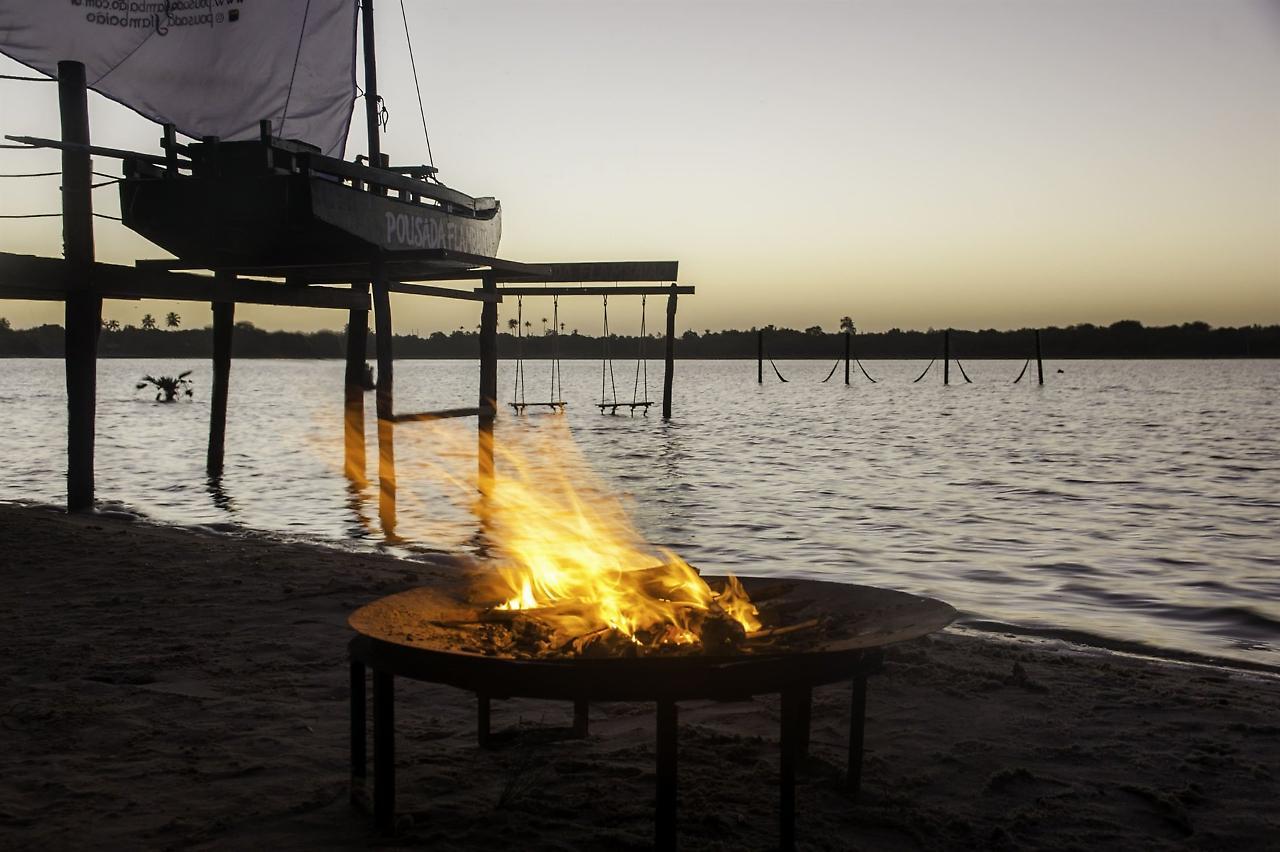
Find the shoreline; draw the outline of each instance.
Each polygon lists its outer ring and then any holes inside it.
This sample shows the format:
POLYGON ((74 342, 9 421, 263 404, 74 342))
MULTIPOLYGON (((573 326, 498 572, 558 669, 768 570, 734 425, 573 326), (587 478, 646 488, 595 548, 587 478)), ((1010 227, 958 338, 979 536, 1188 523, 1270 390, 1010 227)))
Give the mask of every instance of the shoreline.
MULTIPOLYGON (((1000 621, 961 610, 952 626, 953 631, 977 636, 1009 639, 1022 638, 1045 643, 1067 652, 1098 653, 1117 654, 1159 663, 1173 663, 1254 673, 1265 676, 1280 677, 1280 666, 1258 661, 1175 648, 1113 637, 1083 629, 1050 625, 1028 625, 1000 621)), ((123 504, 104 504, 93 516, 169 530, 316 548, 345 554, 377 556, 402 560, 409 563, 429 562, 448 554, 425 546, 402 546, 371 542, 364 544, 345 539, 331 539, 316 535, 290 534, 227 523, 179 525, 154 519, 123 504)), ((63 513, 60 506, 36 501, 0 500, 0 509, 9 506, 40 511, 63 513)))
MULTIPOLYGON (((8 568, 0 596, 10 617, 10 649, 0 667, 0 848, 360 848, 384 843, 347 803, 346 614, 371 599, 417 585, 455 580, 467 569, 456 559, 405 560, 316 546, 0 503, 0 537, 8 568)), ((1280 787, 1280 682, 1269 675, 1149 660, 1040 642, 950 631, 897 649, 870 683, 863 795, 853 803, 840 787, 848 701, 847 686, 815 692, 812 756, 798 788, 798 834, 802 849, 1017 848, 1268 848, 1280 827, 1271 809, 1280 787)), ((406 683, 397 705, 402 809, 415 815, 400 843, 462 849, 643 849, 652 839, 653 710, 644 704, 593 705, 590 738, 563 742, 538 735, 541 728, 567 725, 571 710, 548 701, 497 701, 495 727, 520 729, 493 751, 476 748, 474 697, 446 687, 406 683)), ((777 701, 765 698, 735 703, 689 702, 680 706, 681 839, 686 848, 765 849, 776 840, 777 701)))

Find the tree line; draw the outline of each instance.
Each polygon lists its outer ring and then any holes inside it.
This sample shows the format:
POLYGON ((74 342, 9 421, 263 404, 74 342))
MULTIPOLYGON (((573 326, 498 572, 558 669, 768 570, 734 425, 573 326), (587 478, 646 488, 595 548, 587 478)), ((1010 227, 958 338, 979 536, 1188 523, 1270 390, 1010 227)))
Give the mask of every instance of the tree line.
MULTIPOLYGON (((1280 326, 1212 327, 1203 322, 1148 327, 1135 320, 1122 320, 1106 326, 1086 324, 1041 329, 1044 358, 1280 358, 1280 326)), ((212 329, 180 329, 180 318, 174 313, 165 318, 166 331, 155 320, 145 328, 105 323, 99 339, 100 357, 208 357, 212 351, 212 329)), ((292 332, 263 330, 245 321, 235 326, 233 350, 237 358, 344 358, 345 331, 292 332)), ((511 331, 498 334, 499 357, 509 359, 520 353, 529 358, 601 359, 604 348, 601 337, 548 329, 518 337, 511 331)), ((895 330, 854 334, 853 356, 863 359, 927 359, 942 356, 943 330, 895 330)), ((1002 330, 952 330, 951 353, 959 359, 1021 359, 1035 355, 1032 329, 1002 330)), ((843 354, 843 331, 826 331, 817 326, 799 330, 764 326, 765 355, 774 359, 836 359, 843 354)), ((743 330, 685 330, 674 342, 677 359, 739 359, 756 357, 758 328, 743 330)), ((396 358, 479 358, 478 331, 461 329, 427 335, 395 335, 394 344, 396 358)), ((57 357, 63 354, 63 329, 56 324, 16 330, 0 316, 0 357, 57 357)), ((610 335, 609 349, 615 359, 664 357, 662 336, 610 335)), ((373 359, 375 336, 370 332, 366 357, 373 359)), ((853 324, 846 316, 840 323, 847 328, 853 324)))

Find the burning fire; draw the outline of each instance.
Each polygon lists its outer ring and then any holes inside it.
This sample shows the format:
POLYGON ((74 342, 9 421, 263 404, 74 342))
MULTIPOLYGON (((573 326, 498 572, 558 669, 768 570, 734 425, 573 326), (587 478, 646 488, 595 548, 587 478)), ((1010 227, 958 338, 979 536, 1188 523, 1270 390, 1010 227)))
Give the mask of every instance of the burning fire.
POLYGON ((670 551, 647 544, 624 509, 621 499, 592 473, 580 457, 561 418, 520 436, 530 446, 519 452, 505 434, 495 450, 496 474, 487 494, 474 505, 498 558, 493 599, 501 601, 494 609, 525 612, 563 638, 610 637, 646 648, 674 645, 720 646, 761 628, 757 611, 739 581, 730 577, 724 589, 715 592, 692 566, 670 551))

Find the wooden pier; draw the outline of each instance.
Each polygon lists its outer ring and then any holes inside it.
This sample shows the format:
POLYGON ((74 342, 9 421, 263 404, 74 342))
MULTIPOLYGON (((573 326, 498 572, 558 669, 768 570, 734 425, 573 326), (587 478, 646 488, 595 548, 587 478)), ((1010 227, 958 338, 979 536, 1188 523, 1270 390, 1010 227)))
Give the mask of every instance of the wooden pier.
MULTIPOLYGON (((678 265, 675 261, 524 263, 441 248, 390 251, 372 246, 366 256, 335 262, 242 265, 193 260, 139 260, 132 266, 96 262, 94 255, 90 157, 148 156, 91 146, 84 69, 80 62, 60 62, 58 87, 62 121, 62 141, 37 140, 62 151, 62 197, 65 258, 0 253, 0 299, 63 301, 66 306, 65 340, 68 410, 68 510, 75 511, 93 508, 97 347, 103 298, 209 302, 213 311, 213 377, 207 467, 211 479, 221 477, 225 452, 225 425, 234 341, 235 310, 238 303, 347 311, 347 342, 344 396, 345 472, 354 485, 364 486, 367 474, 364 419, 364 377, 369 311, 373 311, 377 368, 376 403, 378 430, 380 511, 384 533, 395 535, 395 426, 450 417, 475 416, 478 422, 479 482, 482 491, 493 477, 493 425, 497 409, 497 305, 507 296, 536 297, 638 295, 667 296, 663 417, 671 417, 677 295, 693 295, 694 287, 677 285, 678 265), (393 327, 390 293, 477 302, 480 315, 480 372, 476 407, 434 412, 395 412, 393 327), (478 282, 480 287, 445 287, 433 282, 478 282)), ((370 115, 370 160, 380 162, 376 116, 370 115)), ((365 192, 387 193, 386 181, 361 184, 365 192)), ((165 158, 153 158, 178 173, 171 146, 165 158)))

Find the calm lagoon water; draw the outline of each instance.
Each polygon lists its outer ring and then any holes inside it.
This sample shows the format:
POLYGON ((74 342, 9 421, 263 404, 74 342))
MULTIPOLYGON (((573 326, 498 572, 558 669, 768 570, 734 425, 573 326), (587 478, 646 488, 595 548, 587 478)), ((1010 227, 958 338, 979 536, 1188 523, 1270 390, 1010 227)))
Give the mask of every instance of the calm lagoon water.
MULTIPOLYGON (((677 362, 675 419, 599 415, 600 364, 566 361, 563 378, 570 430, 591 464, 629 498, 640 527, 653 542, 669 546, 706 571, 840 579, 935 595, 956 605, 968 620, 1079 632, 1095 638, 1280 666, 1280 363, 1269 361, 1074 361, 1047 365, 1046 387, 1011 383, 1022 362, 976 361, 965 365, 974 383, 942 387, 938 370, 912 385, 925 362, 871 362, 866 366, 881 382, 820 383, 831 363, 779 362, 788 383, 755 384, 755 362, 677 362)), ((237 360, 233 366, 225 477, 214 485, 204 475, 210 379, 208 363, 107 360, 99 364, 98 497, 166 523, 230 525, 354 547, 387 547, 378 525, 376 487, 352 490, 342 471, 342 364, 337 361, 237 360), (166 407, 133 386, 142 374, 194 368, 196 398, 166 407)), ((0 360, 0 499, 60 503, 64 500, 65 407, 60 360, 0 360)), ((432 457, 431 430, 398 426, 400 550, 468 550, 477 532, 465 512, 447 507, 421 462, 432 457)), ((477 364, 469 361, 405 361, 397 364, 397 411, 474 405, 477 364)), ((526 365, 529 400, 544 398, 549 366, 535 361, 526 365)), ((503 414, 497 436, 536 427, 550 415, 519 419, 503 414)), ((619 396, 630 400, 634 364, 618 363, 619 396)), ((660 399, 661 363, 649 363, 651 398, 660 399)), ((510 394, 512 364, 502 363, 499 388, 510 394)), ((367 419, 373 447, 372 394, 367 419)))

